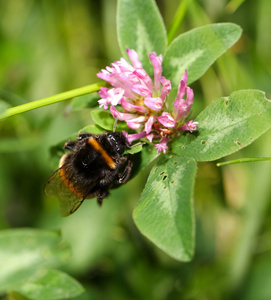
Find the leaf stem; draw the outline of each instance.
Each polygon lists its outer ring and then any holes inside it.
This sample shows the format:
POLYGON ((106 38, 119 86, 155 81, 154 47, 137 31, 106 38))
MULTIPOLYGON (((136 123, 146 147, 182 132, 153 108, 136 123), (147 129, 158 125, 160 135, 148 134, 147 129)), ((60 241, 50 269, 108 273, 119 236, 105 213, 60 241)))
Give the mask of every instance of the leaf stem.
POLYGON ((168 44, 170 44, 173 39, 174 39, 181 24, 183 20, 188 5, 191 0, 182 0, 184 1, 180 1, 180 3, 176 13, 170 26, 168 33, 168 44))
POLYGON ((105 83, 103 82, 98 82, 100 83, 96 83, 78 88, 68 91, 61 93, 35 101, 26 103, 21 105, 10 108, 5 111, 0 115, 0 119, 6 118, 11 116, 32 110, 38 108, 56 103, 70 99, 79 96, 98 91, 101 87, 105 85, 105 83))
POLYGON ((218 163, 216 164, 218 167, 227 165, 241 163, 250 162, 263 161, 267 161, 271 160, 271 157, 265 157, 261 158, 246 158, 240 159, 224 162, 218 163))

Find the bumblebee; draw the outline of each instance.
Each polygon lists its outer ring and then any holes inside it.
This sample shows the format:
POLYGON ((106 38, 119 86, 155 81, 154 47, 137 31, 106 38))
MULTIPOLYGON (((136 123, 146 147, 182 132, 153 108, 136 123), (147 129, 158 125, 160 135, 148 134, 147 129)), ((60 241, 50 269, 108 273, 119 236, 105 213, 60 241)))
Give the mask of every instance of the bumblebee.
POLYGON ((77 210, 84 200, 96 197, 99 205, 101 205, 104 198, 109 195, 109 190, 114 183, 123 184, 129 180, 133 164, 133 157, 131 154, 123 155, 126 149, 130 148, 127 140, 121 132, 111 132, 107 133, 97 134, 84 133, 79 135, 76 141, 70 141, 65 143, 64 148, 71 151, 62 156, 59 162, 59 169, 54 172, 49 178, 45 187, 45 192, 47 196, 55 195, 59 198, 60 206, 60 212, 62 216, 68 216, 77 210))

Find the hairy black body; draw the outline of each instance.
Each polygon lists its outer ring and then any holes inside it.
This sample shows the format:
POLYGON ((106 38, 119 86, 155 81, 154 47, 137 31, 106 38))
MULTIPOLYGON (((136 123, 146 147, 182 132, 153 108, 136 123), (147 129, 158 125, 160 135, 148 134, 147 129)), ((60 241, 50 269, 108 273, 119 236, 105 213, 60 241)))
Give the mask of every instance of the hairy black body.
POLYGON ((60 203, 61 215, 66 216, 72 213, 80 206, 84 199, 96 197, 99 205, 101 205, 104 198, 109 195, 109 190, 114 183, 122 184, 128 181, 131 173, 133 163, 132 160, 132 155, 123 155, 124 151, 130 146, 122 133, 110 132, 96 135, 87 133, 79 135, 77 141, 72 141, 65 143, 64 148, 71 151, 62 156, 59 163, 59 169, 53 173, 47 182, 45 192, 50 195, 54 194, 59 197, 60 203))

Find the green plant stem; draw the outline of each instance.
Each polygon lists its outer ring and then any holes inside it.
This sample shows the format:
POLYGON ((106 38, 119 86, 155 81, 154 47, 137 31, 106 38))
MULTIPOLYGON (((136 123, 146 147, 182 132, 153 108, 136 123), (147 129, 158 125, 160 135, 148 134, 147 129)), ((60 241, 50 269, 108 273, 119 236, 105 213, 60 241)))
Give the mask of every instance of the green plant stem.
POLYGON ((262 158, 246 158, 234 160, 226 162, 218 163, 216 164, 218 167, 227 165, 241 163, 250 162, 263 161, 267 161, 271 160, 271 158, 269 157, 264 157, 262 158))
POLYGON ((176 13, 169 29, 168 34, 168 44, 170 44, 172 40, 176 37, 178 29, 179 29, 181 23, 182 23, 185 13, 187 9, 188 3, 192 0, 181 0, 180 3, 176 13))
POLYGON ((106 82, 98 82, 100 83, 96 83, 75 89, 61 93, 35 101, 26 103, 15 107, 10 108, 5 111, 0 115, 0 119, 6 118, 11 116, 32 110, 38 108, 56 103, 70 99, 79 96, 98 91, 100 87, 105 86, 106 82))

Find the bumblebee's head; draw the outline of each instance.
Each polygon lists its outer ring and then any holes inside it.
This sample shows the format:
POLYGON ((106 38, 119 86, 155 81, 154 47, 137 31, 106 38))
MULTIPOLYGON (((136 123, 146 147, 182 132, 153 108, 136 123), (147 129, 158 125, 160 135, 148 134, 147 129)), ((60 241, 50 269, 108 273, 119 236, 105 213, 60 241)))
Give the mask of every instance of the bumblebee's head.
POLYGON ((125 153, 124 152, 129 146, 128 142, 124 136, 122 132, 109 132, 107 136, 108 141, 112 147, 117 153, 121 154, 125 153))

